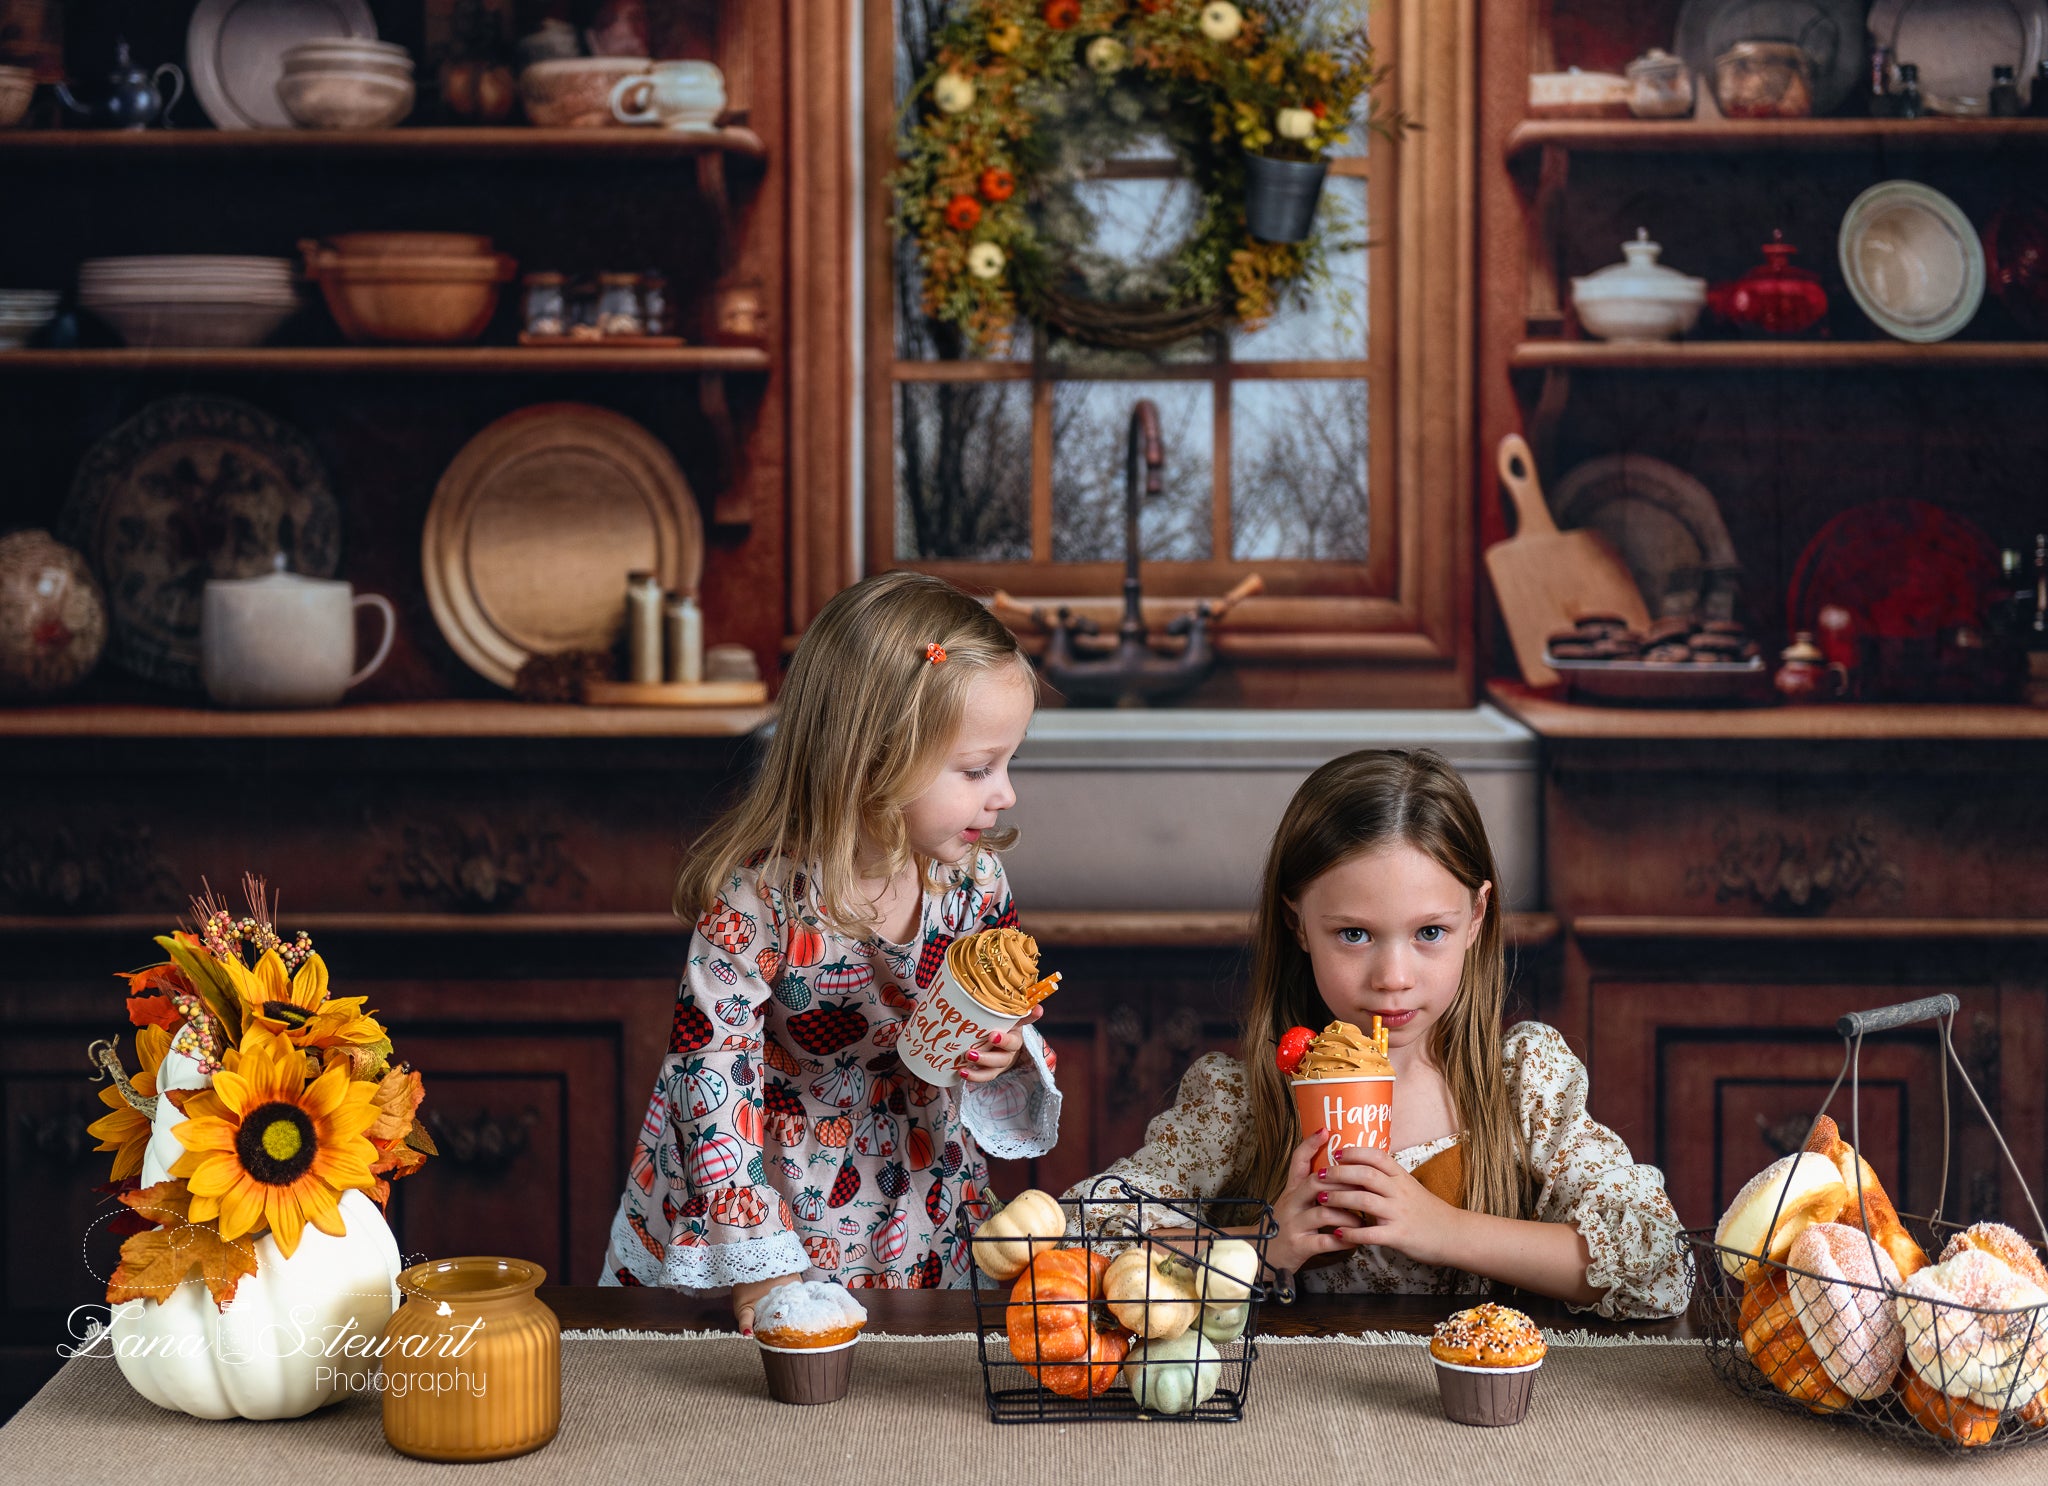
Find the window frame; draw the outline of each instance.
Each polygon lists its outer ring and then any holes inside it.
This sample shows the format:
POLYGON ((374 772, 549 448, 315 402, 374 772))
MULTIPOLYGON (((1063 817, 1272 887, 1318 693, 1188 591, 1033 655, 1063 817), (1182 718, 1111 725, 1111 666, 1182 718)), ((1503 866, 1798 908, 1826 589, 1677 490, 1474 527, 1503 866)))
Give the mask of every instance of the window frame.
MULTIPOLYGON (((1472 0, 1382 0, 1373 24, 1392 29, 1392 103, 1420 126, 1396 145, 1375 139, 1367 172, 1333 161, 1333 174, 1367 173, 1372 226, 1370 324, 1393 328, 1368 346, 1366 381, 1374 406, 1369 450, 1370 532, 1367 561, 1214 559, 1145 566, 1148 623, 1185 611, 1189 598, 1217 595, 1250 570, 1266 578, 1267 592, 1240 605, 1216 635, 1220 655, 1258 668, 1342 661, 1373 675, 1352 691, 1374 704, 1467 705, 1472 695, 1472 381, 1475 92, 1472 0)), ((1061 381, 1212 381, 1220 400, 1230 385, 1215 363, 1163 364, 1067 379, 1036 375, 1033 362, 908 363, 896 374, 889 178, 894 164, 894 0, 864 0, 860 89, 864 176, 863 461, 855 516, 865 537, 867 573, 912 566, 985 594, 1000 587, 1022 601, 1060 602, 1112 624, 1120 606, 1121 563, 1051 563, 1046 478, 1036 481, 1032 562, 911 561, 895 557, 895 388, 910 381, 1022 381, 1047 402, 1061 381)), ((1354 378, 1360 363, 1243 361, 1228 367, 1234 379, 1354 378)), ((1227 489, 1230 456, 1223 408, 1216 406, 1215 476, 1220 500, 1227 489)))

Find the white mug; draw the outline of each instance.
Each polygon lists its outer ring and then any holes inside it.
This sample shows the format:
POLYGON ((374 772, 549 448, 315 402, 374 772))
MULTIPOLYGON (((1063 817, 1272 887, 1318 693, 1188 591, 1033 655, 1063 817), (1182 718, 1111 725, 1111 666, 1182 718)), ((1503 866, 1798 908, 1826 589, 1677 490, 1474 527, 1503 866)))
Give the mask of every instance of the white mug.
POLYGON ((395 611, 388 600, 378 595, 355 595, 347 581, 309 578, 280 570, 254 579, 209 580, 204 587, 201 624, 202 680, 210 698, 222 706, 250 708, 330 707, 379 668, 389 654, 395 634, 395 611), (355 610, 366 606, 378 610, 384 621, 384 633, 370 661, 356 669, 355 610))
POLYGON ((683 131, 710 131, 726 104, 725 80, 717 66, 704 60, 655 62, 648 71, 621 79, 613 88, 609 99, 614 117, 625 124, 657 124, 667 129, 683 131))

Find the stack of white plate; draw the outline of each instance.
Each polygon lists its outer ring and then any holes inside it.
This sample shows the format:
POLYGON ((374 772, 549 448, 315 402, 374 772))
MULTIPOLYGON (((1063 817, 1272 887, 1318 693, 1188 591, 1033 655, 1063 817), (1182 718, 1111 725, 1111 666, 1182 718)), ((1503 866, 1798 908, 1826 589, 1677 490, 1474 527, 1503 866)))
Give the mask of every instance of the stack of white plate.
POLYGON ((19 349, 35 333, 54 318, 61 296, 59 291, 37 290, 0 290, 0 349, 19 349))
POLYGON ((79 304, 116 329, 130 346, 246 347, 262 343, 298 308, 299 299, 292 282, 292 260, 260 257, 186 255, 93 259, 81 264, 79 304))
POLYGON ((329 38, 304 42, 283 52, 283 73, 276 87, 279 100, 299 127, 319 129, 378 129, 393 126, 409 115, 415 99, 414 62, 405 47, 371 39, 329 38))

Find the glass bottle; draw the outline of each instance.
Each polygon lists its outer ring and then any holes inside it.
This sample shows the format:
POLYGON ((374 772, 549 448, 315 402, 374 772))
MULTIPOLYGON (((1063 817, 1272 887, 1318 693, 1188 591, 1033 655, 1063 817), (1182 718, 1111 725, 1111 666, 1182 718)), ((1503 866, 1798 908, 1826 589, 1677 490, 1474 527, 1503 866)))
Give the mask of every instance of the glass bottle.
POLYGON ((666 659, 666 680, 671 683, 700 683, 703 679, 702 615, 694 596, 671 591, 667 594, 664 606, 664 632, 666 659))
POLYGON ((567 291, 569 333, 577 339, 594 339, 599 336, 597 308, 598 304, 598 287, 592 279, 580 277, 570 283, 567 291))
POLYGON ((674 319, 669 294, 669 286, 665 275, 655 271, 647 271, 638 276, 639 307, 644 333, 649 336, 670 336, 674 334, 674 319))
POLYGON ((2048 118, 2048 59, 2038 65, 2025 112, 2027 117, 2048 118))
POLYGON ((1921 117, 1924 107, 1918 79, 1918 69, 1916 64, 1902 63, 1898 66, 1899 86, 1895 111, 1897 117, 1912 119, 1921 117))
POLYGON ((2020 104, 2013 67, 2000 65, 1993 68, 1993 80, 1988 100, 1988 113, 1994 117, 2010 118, 2019 116, 2020 104))
POLYGON ((564 275, 558 272, 535 272, 524 275, 523 323, 527 335, 555 337, 567 335, 568 316, 564 285, 564 275))
POLYGON ((599 290, 597 310, 597 324, 600 335, 607 337, 623 336, 636 337, 644 334, 638 292, 638 275, 631 273, 601 273, 599 277, 599 290))
POLYGON ((662 608, 664 591, 658 576, 650 572, 635 571, 628 574, 626 595, 627 679, 636 684, 660 683, 664 677, 662 608))
POLYGON ((1892 53, 1888 46, 1877 44, 1872 47, 1869 60, 1870 113, 1872 117, 1890 117, 1896 114, 1896 99, 1890 88, 1892 53))

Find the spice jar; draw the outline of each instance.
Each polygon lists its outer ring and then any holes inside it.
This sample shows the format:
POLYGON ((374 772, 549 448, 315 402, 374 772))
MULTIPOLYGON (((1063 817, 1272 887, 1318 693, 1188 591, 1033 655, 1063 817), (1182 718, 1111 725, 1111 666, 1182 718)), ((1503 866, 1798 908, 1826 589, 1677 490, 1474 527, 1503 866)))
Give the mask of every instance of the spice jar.
POLYGON ((597 326, 601 336, 642 336, 643 328, 638 291, 638 275, 631 273, 602 273, 599 277, 599 292, 597 308, 597 326))
POLYGON ((1630 63, 1623 71, 1630 83, 1629 109, 1634 116, 1644 118, 1671 118, 1688 116, 1694 107, 1694 79, 1685 61, 1658 48, 1653 48, 1630 63))
POLYGON ((1721 113, 1730 119, 1809 117, 1813 111, 1813 67, 1804 50, 1795 43, 1772 41, 1742 41, 1714 60, 1713 89, 1721 113))
POLYGON ((476 1256, 432 1261, 403 1270, 396 1281, 406 1300, 384 1329, 380 1386, 385 1439, 401 1453, 421 1459, 464 1462, 503 1459, 537 1450, 553 1439, 560 1424, 560 1326, 553 1312, 534 1295, 546 1272, 538 1265, 518 1259, 476 1256))
POLYGON ((564 287, 564 275, 558 272, 535 272, 524 275, 523 322, 526 333, 533 336, 564 336, 568 330, 568 310, 564 287))
POLYGON ((638 275, 638 294, 640 314, 644 333, 649 336, 670 336, 674 334, 674 318, 667 278, 659 272, 648 271, 638 275))

